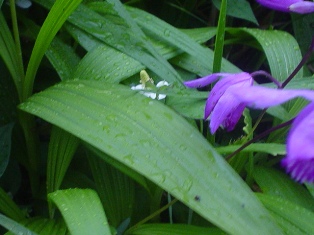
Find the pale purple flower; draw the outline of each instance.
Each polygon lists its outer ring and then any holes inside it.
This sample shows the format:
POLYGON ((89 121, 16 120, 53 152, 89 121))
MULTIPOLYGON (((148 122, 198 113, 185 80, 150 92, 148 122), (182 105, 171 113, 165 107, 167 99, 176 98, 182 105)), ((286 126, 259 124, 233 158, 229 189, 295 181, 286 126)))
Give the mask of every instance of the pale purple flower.
POLYGON ((252 86, 252 78, 250 74, 246 73, 240 73, 236 74, 213 74, 203 78, 185 82, 185 85, 189 87, 200 87, 205 86, 213 82, 222 76, 222 79, 215 85, 210 94, 206 103, 205 114, 205 120, 211 113, 210 120, 211 133, 214 133, 220 125, 224 126, 228 130, 232 130, 239 119, 245 107, 260 109, 267 108, 281 104, 297 97, 302 97, 312 102, 301 111, 292 124, 287 140, 287 156, 282 160, 282 164, 295 180, 302 182, 314 182, 314 95, 314 91, 308 90, 301 90, 277 89, 267 88, 260 86, 252 86))
POLYGON ((310 13, 314 12, 314 2, 310 1, 298 0, 257 0, 258 3, 266 7, 276 10, 286 12, 293 12, 303 14, 310 13))
POLYGON ((294 121, 289 133, 287 140, 287 155, 282 161, 282 165, 293 178, 302 183, 305 182, 314 182, 314 104, 313 102, 301 111, 294 121))
POLYGON ((240 102, 229 95, 228 90, 232 88, 236 89, 242 87, 249 87, 253 85, 253 77, 248 73, 242 72, 237 74, 223 73, 215 73, 199 79, 183 82, 188 87, 193 88, 197 88, 206 86, 212 83, 221 78, 215 85, 211 91, 205 105, 204 119, 206 119, 211 115, 210 128, 212 135, 218 129, 220 125, 227 129, 227 131, 233 130, 236 124, 240 118, 243 112, 245 105, 240 102))
POLYGON ((231 89, 228 91, 233 98, 244 104, 248 107, 261 109, 275 106, 297 97, 303 97, 313 102, 303 109, 295 119, 288 134, 287 143, 287 156, 282 160, 282 164, 294 179, 302 183, 305 182, 314 182, 314 101, 314 92, 309 90, 280 90, 255 86, 248 88, 231 89))

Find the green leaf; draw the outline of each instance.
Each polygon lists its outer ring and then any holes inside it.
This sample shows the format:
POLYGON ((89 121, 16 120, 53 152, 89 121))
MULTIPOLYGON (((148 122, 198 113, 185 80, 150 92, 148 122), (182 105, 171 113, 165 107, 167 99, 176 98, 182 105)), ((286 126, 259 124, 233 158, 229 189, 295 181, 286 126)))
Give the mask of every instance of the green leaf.
MULTIPOLYGON (((263 143, 253 143, 241 151, 246 152, 262 152, 270 154, 274 156, 280 155, 284 155, 286 154, 285 145, 283 144, 263 143)), ((218 153, 222 154, 226 154, 234 152, 236 150, 242 146, 243 145, 227 145, 229 146, 220 147, 216 147, 215 149, 218 153)))
MULTIPOLYGON (((68 21, 74 25, 87 32, 94 37, 108 45, 126 54, 140 62, 155 73, 161 78, 166 78, 170 82, 177 82, 181 85, 181 78, 165 59, 152 47, 146 39, 145 36, 129 16, 119 1, 112 1, 116 4, 110 4, 103 2, 103 7, 97 9, 100 11, 110 12, 110 14, 106 14, 106 17, 103 16, 83 5, 80 5, 74 13, 69 17, 68 21), (109 15, 115 13, 114 17, 109 15)), ((35 0, 46 7, 51 6, 51 1, 35 0)))
MULTIPOLYGON (((272 76, 278 80, 283 81, 289 76, 299 63, 301 61, 302 57, 299 46, 294 37, 286 32, 282 31, 274 30, 266 30, 245 28, 235 29, 230 27, 227 31, 230 33, 238 35, 239 38, 241 38, 241 42, 249 41, 246 34, 247 34, 254 38, 262 49, 266 56, 270 69, 272 76)), ((303 73, 302 69, 295 77, 302 77, 303 73)))
POLYGON ((92 78, 96 80, 104 80, 113 83, 117 83, 135 74, 140 72, 141 70, 146 69, 144 65, 123 53, 120 52, 110 47, 103 45, 96 47, 87 53, 87 55, 81 60, 79 65, 73 76, 73 78, 81 77, 79 78, 88 80, 92 78))
MULTIPOLYGON (((196 41, 200 43, 204 42, 210 39, 216 32, 215 28, 205 28, 190 30, 179 30, 154 16, 148 13, 135 8, 128 7, 127 8, 132 15, 135 20, 138 24, 149 37, 167 43, 167 45, 177 48, 186 53, 178 57, 180 58, 172 59, 170 62, 190 71, 195 72, 200 76, 204 76, 212 72, 212 66, 214 58, 214 54, 213 51, 207 48, 200 46, 196 41), (192 68, 196 66, 202 68, 198 70, 192 68), (193 62, 184 62, 188 59, 193 62), (195 35, 192 34, 195 32, 195 35), (189 69, 187 68, 192 67, 189 69)), ((222 66, 224 70, 230 72, 239 71, 239 69, 228 61, 224 59, 222 61, 222 66)))
POLYGON ((300 184, 293 181, 285 174, 277 170, 271 168, 261 167, 254 167, 253 177, 261 189, 265 194, 276 196, 286 200, 290 201, 295 204, 308 209, 313 210, 314 208, 314 202, 312 197, 308 191, 300 184))
POLYGON ((88 189, 70 189, 66 190, 59 190, 55 192, 48 194, 48 198, 56 204, 62 215, 66 223, 69 230, 72 235, 84 235, 92 233, 97 234, 111 235, 109 226, 99 198, 95 191, 88 189))
POLYGON ((54 126, 52 129, 50 141, 49 145, 47 165, 48 166, 47 171, 47 192, 50 193, 54 191, 59 189, 63 179, 66 172, 79 143, 79 139, 71 134, 65 131, 58 127, 54 126))
POLYGON ((62 40, 57 37, 55 37, 52 41, 50 46, 47 50, 45 54, 51 63, 62 80, 66 80, 72 77, 72 75, 76 67, 80 60, 80 59, 75 53, 73 49, 62 41, 62 40))
POLYGON ((126 235, 152 235, 150 234, 159 235, 191 235, 222 235, 227 234, 217 228, 203 227, 199 227, 190 225, 180 224, 145 224, 130 230, 126 232, 126 235))
POLYGON ((31 97, 28 101, 22 104, 20 108, 57 125, 104 152, 131 168, 137 171, 158 185, 183 202, 195 211, 224 230, 232 234, 267 234, 271 233, 281 234, 279 229, 248 187, 226 162, 217 154, 200 133, 178 114, 158 101, 152 100, 125 87, 120 85, 81 80, 63 82, 31 97), (197 195, 201 200, 194 200, 197 195))
POLYGON ((11 140, 12 132, 14 124, 12 123, 0 127, 0 177, 1 177, 6 169, 8 164, 11 151, 11 140))
POLYGON ((25 218, 25 215, 13 201, 9 195, 1 188, 0 189, 0 211, 7 216, 12 219, 17 221, 22 219, 25 218))
POLYGON ((0 225, 2 226, 13 233, 14 234, 32 235, 36 235, 37 234, 33 232, 17 222, 1 214, 0 215, 0 225))
MULTIPOLYGON (((230 16, 237 18, 246 20, 258 25, 257 19, 256 19, 251 7, 249 3, 245 0, 228 0, 227 3, 227 15, 230 16)), ((221 5, 221 0, 213 0, 213 2, 216 8, 219 9, 220 9, 221 5)))
POLYGON ((9 28, 1 11, 0 13, 0 29, 1 27, 0 34, 0 55, 2 58, 8 69, 9 70, 14 82, 17 91, 20 96, 22 92, 22 78, 24 77, 24 73, 21 69, 21 63, 20 59, 16 50, 15 44, 9 28))
POLYGON ((115 168, 111 166, 103 160, 90 154, 89 153, 88 157, 96 185, 98 194, 99 194, 108 219, 112 226, 116 227, 120 224, 126 219, 131 217, 133 210, 135 191, 135 186, 134 181, 124 174, 115 168))
POLYGON ((89 151, 94 155, 100 158, 109 164, 116 168, 120 171, 127 175, 138 183, 144 188, 148 191, 150 191, 149 190, 146 179, 140 174, 122 163, 111 157, 105 153, 94 147, 86 143, 85 142, 85 146, 87 149, 89 151))
POLYGON ((23 100, 29 97, 32 93, 33 85, 36 73, 43 57, 49 47, 51 42, 59 30, 72 12, 75 10, 82 0, 57 0, 54 4, 50 11, 41 28, 36 40, 27 69, 23 86, 23 100))
POLYGON ((215 40, 214 58, 213 67, 213 73, 216 73, 221 71, 221 66, 223 54, 224 42, 225 33, 226 21, 227 4, 227 0, 222 0, 221 4, 221 8, 219 14, 218 24, 217 28, 217 32, 215 40))
MULTIPOLYGON (((36 218, 24 219, 18 222, 20 223, 20 224, 37 233, 43 235, 67 235, 69 234, 66 226, 63 220, 55 220, 37 217, 36 218)), ((4 235, 10 235, 13 233, 9 232, 4 235)))
POLYGON ((216 35, 217 31, 216 27, 207 27, 205 28, 200 28, 184 29, 180 29, 180 31, 186 34, 196 42, 201 44, 206 42, 211 39, 216 35))
POLYGON ((249 109, 245 109, 242 115, 243 115, 244 119, 244 124, 245 124, 243 128, 243 132, 244 131, 246 135, 250 135, 252 132, 252 119, 250 114, 249 109))
POLYGON ((266 207, 270 211, 281 226, 286 234, 296 235, 297 234, 312 234, 314 230, 314 213, 311 211, 300 206, 300 205, 292 203, 292 202, 279 197, 258 193, 257 196, 266 207))
MULTIPOLYGON (((48 152, 47 167, 47 193, 53 192, 59 189, 72 158, 78 146, 79 142, 78 138, 56 126, 53 126, 50 140, 48 152)), ((51 209, 50 212, 52 218, 53 212, 51 209)))

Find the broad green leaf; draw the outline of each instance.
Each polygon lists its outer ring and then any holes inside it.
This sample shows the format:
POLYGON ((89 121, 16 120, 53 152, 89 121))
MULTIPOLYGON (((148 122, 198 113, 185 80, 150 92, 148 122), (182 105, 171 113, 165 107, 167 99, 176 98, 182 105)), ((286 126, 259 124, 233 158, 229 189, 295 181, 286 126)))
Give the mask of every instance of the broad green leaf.
POLYGON ((137 227, 126 232, 126 235, 152 235, 150 234, 159 235, 211 235, 222 235, 227 234, 217 228, 203 227, 199 227, 190 225, 180 224, 145 224, 137 227))
POLYGON ((312 234, 314 230, 314 213, 310 210, 304 208, 297 204, 291 202, 282 198, 270 195, 258 193, 257 195, 258 197, 269 211, 270 211, 281 226, 285 232, 285 234, 289 234, 293 235, 300 234, 312 234))
MULTIPOLYGON (((114 17, 106 15, 107 17, 101 15, 81 4, 73 13, 68 20, 70 22, 74 25, 87 32, 99 40, 124 53, 137 60, 155 73, 161 78, 166 78, 170 82, 177 82, 181 85, 181 78, 165 59, 160 55, 157 52, 149 43, 146 39, 145 36, 132 20, 129 20, 128 14, 122 7, 120 2, 116 2, 115 4, 107 4, 102 8, 98 9, 111 12, 115 12, 119 16, 114 17)), ((49 8, 51 5, 52 1, 36 0, 39 3, 49 8)))
MULTIPOLYGON (((228 0, 227 3, 227 15, 230 16, 237 18, 246 20, 258 25, 257 19, 256 19, 252 10, 249 3, 245 0, 228 0)), ((220 10, 221 6, 221 0, 213 0, 213 2, 216 8, 220 10)))
POLYGON ((0 189, 0 211, 7 216, 12 219, 17 221, 22 219, 25 218, 25 215, 13 201, 9 195, 1 188, 0 189))
MULTIPOLYGON (((173 46, 177 47, 181 50, 186 53, 184 58, 176 59, 170 61, 181 67, 186 68, 185 65, 188 65, 188 63, 184 63, 184 59, 188 58, 192 61, 192 66, 197 66, 204 69, 198 72, 198 75, 204 76, 212 72, 212 67, 214 58, 214 54, 212 50, 203 47, 194 41, 193 37, 189 37, 188 35, 163 21, 152 15, 148 13, 135 8, 127 8, 134 18, 139 25, 151 37, 164 41, 173 46)), ((239 71, 239 69, 228 61, 223 59, 222 63, 222 67, 225 72, 232 72, 239 71)), ((207 31, 212 33, 206 33, 204 32, 203 36, 208 36, 208 40, 212 37, 213 33, 213 28, 203 28, 202 31, 207 31)), ((200 41, 203 42, 204 38, 200 41)), ((188 70, 193 72, 193 70, 188 70)))
POLYGON ((6 169, 8 164, 11 151, 11 140, 12 132, 14 124, 12 123, 0 127, 0 177, 1 177, 6 169))
POLYGON ((294 33, 294 35, 300 46, 303 55, 304 54, 308 51, 308 50, 312 40, 314 31, 313 27, 314 15, 312 14, 306 14, 302 15, 296 14, 291 14, 292 22, 294 33))
POLYGON ((17 222, 1 214, 0 215, 0 225, 10 231, 14 234, 32 235, 37 235, 35 234, 37 233, 33 232, 17 222))
POLYGON ((314 88, 314 77, 312 76, 310 77, 295 78, 284 88, 287 89, 309 89, 313 90, 314 88))
POLYGON ((73 78, 81 77, 79 78, 88 80, 92 78, 98 80, 104 80, 113 83, 117 83, 139 72, 146 68, 141 63, 126 55, 110 47, 103 45, 93 48, 81 61, 79 65, 73 76, 73 78))
MULTIPOLYGON (((24 219, 18 222, 20 223, 20 224, 33 231, 40 235, 69 235, 69 233, 65 224, 64 221, 60 220, 55 220, 37 217, 36 218, 24 219)), ((4 235, 10 235, 14 233, 9 232, 4 235)))
POLYGON ((254 167, 253 177, 261 189, 264 194, 276 196, 286 200, 290 201, 295 204, 308 209, 313 210, 314 208, 314 202, 312 197, 308 191, 301 185, 291 180, 288 176, 281 172, 277 170, 271 168, 261 167, 254 167))
POLYGON ((282 233, 248 187, 226 162, 213 149, 198 131, 179 115, 158 101, 152 100, 125 87, 120 85, 81 80, 63 82, 45 91, 35 95, 19 107, 23 110, 29 112, 62 128, 111 156, 131 168, 137 171, 173 195, 205 218, 231 234, 268 234, 272 232, 280 235, 282 233), (195 200, 196 195, 201 200, 195 200))
POLYGON ((215 36, 217 31, 216 27, 208 28, 210 27, 206 27, 204 28, 183 29, 179 29, 182 30, 180 31, 186 34, 196 42, 201 44, 206 42, 211 39, 215 36))
MULTIPOLYGON (((262 152, 270 154, 274 156, 281 155, 285 155, 286 153, 285 145, 283 144, 263 143, 253 143, 241 151, 246 152, 262 152)), ((227 145, 229 146, 220 147, 216 147, 215 149, 218 153, 222 154, 226 154, 234 152, 236 150, 242 146, 240 145, 227 145)))
POLYGON ((41 28, 36 40, 27 69, 23 86, 23 100, 29 97, 32 93, 33 85, 35 77, 37 71, 41 61, 45 53, 49 47, 51 42, 59 30, 72 12, 75 10, 82 0, 57 0, 54 4, 50 11, 41 28))
POLYGON ((132 215, 134 202, 135 191, 135 186, 134 181, 124 174, 98 157, 88 153, 88 157, 90 164, 91 169, 96 185, 98 194, 99 194, 105 210, 108 220, 112 226, 116 227, 132 215))
MULTIPOLYGON (((244 43, 249 40, 245 34, 248 34, 256 40, 262 49, 266 56, 270 69, 272 76, 280 81, 282 81, 286 79, 296 67, 298 65, 302 58, 299 46, 294 37, 286 32, 282 31, 274 30, 266 30, 256 29, 242 28, 238 29, 230 28, 227 30, 229 33, 236 34, 244 43)), ((302 70, 295 77, 302 77, 302 70)))
POLYGON ((95 191, 88 189, 69 189, 65 190, 59 190, 52 193, 48 194, 48 198, 54 203, 56 204, 62 215, 71 234, 74 235, 84 235, 92 233, 97 234, 111 235, 109 226, 99 198, 95 191))

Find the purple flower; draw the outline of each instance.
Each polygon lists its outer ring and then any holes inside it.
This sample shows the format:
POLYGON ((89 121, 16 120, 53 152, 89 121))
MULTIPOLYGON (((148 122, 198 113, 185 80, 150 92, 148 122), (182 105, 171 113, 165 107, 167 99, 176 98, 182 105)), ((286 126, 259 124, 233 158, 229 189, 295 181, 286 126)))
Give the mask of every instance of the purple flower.
POLYGON ((301 0, 257 0, 258 3, 266 7, 276 10, 286 12, 293 12, 303 14, 310 13, 314 12, 314 2, 301 0))
POLYGON ((314 91, 308 90, 286 90, 268 88, 257 86, 252 86, 253 81, 251 75, 247 73, 240 73, 236 74, 213 74, 203 78, 185 82, 185 85, 189 87, 202 87, 216 81, 221 75, 222 79, 216 83, 207 100, 205 110, 205 120, 211 113, 210 122, 211 133, 214 133, 220 125, 224 126, 228 130, 232 130, 239 119, 245 107, 258 109, 262 109, 281 104, 297 97, 302 97, 313 102, 305 107, 295 119, 293 123, 287 139, 287 156, 282 160, 282 164, 295 180, 302 182, 314 182, 314 95, 314 91))
POLYGON ((187 87, 194 88, 203 87, 208 85, 214 82, 219 79, 219 76, 223 78, 219 81, 218 81, 211 91, 205 105, 204 119, 206 119, 211 115, 210 127, 212 135, 218 129, 221 124, 224 127, 229 131, 233 130, 236 124, 240 118, 244 109, 245 109, 245 105, 240 102, 229 95, 228 90, 232 88, 236 89, 242 87, 249 87, 253 85, 253 79, 251 75, 247 73, 244 72, 235 74, 223 73, 215 73, 205 77, 199 79, 188 81, 184 83, 187 87))
POLYGON ((282 160, 282 164, 294 179, 302 183, 305 182, 314 182, 314 101, 314 92, 309 90, 280 90, 255 86, 249 88, 229 89, 230 95, 244 104, 248 107, 261 109, 275 106, 297 97, 303 97, 313 102, 304 108, 295 119, 290 130, 287 140, 287 156, 282 160))
POLYGON ((293 178, 302 183, 305 182, 314 182, 314 103, 312 102, 301 111, 294 121, 289 133, 287 140, 287 156, 281 161, 282 165, 293 178))

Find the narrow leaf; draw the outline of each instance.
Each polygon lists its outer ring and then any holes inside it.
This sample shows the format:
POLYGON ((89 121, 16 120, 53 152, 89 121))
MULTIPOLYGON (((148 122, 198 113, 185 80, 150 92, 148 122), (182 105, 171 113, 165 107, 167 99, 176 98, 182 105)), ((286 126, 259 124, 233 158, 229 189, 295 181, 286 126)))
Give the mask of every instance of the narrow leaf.
POLYGON ((79 143, 79 139, 71 134, 65 131, 58 127, 54 126, 52 130, 49 146, 48 154, 47 167, 48 165, 47 174, 47 192, 50 193, 56 190, 58 190, 61 184, 68 167, 77 148, 79 143))
POLYGON ((135 185, 133 180, 115 168, 114 168, 104 161, 95 156, 90 155, 89 153, 88 157, 96 185, 97 189, 106 212, 107 217, 110 222, 112 226, 116 227, 123 222, 127 218, 131 217, 133 211, 134 199, 135 194, 134 189, 135 185))
POLYGON ((33 85, 36 73, 43 57, 51 42, 59 30, 72 12, 75 10, 82 0, 57 0, 54 4, 50 11, 41 28, 36 40, 27 69, 25 79, 23 86, 23 99, 28 98, 32 93, 33 85))
POLYGON ((0 29, 1 27, 0 34, 0 55, 2 58, 8 69, 9 70, 14 82, 17 91, 20 96, 22 92, 22 86, 23 70, 20 69, 19 63, 20 63, 19 59, 14 42, 14 40, 12 36, 9 28, 1 11, 0 13, 0 29))
MULTIPOLYGON (((246 152, 262 152, 270 154, 274 156, 281 155, 285 155, 286 153, 285 145, 283 144, 263 143, 253 143, 241 151, 246 152)), ((215 148, 218 153, 222 154, 226 154, 234 152, 236 150, 242 146, 240 145, 227 145, 229 146, 219 147, 215 148)))
POLYGON ((6 169, 8 164, 11 151, 11 140, 12 132, 14 124, 12 123, 0 127, 0 177, 1 177, 6 169))
POLYGON ((17 221, 22 219, 26 217, 25 216, 23 212, 20 209, 13 201, 5 191, 1 188, 0 189, 0 211, 7 216, 12 219, 17 221))
POLYGON ((218 22, 216 38, 215 39, 214 59, 213 68, 213 73, 216 73, 221 71, 221 64, 223 55, 224 41, 225 32, 226 22, 227 2, 227 0, 222 0, 221 5, 218 22))
POLYGON ((17 222, 1 214, 0 215, 0 225, 2 226, 13 233, 14 234, 32 235, 36 235, 37 234, 33 232, 17 222))
MULTIPOLYGON (((41 235, 69 235, 66 225, 63 220, 59 219, 60 220, 55 220, 38 217, 34 218, 24 219, 18 222, 20 223, 20 224, 33 231, 41 235)), ((11 234, 13 233, 9 232, 4 235, 13 235, 11 234)))

